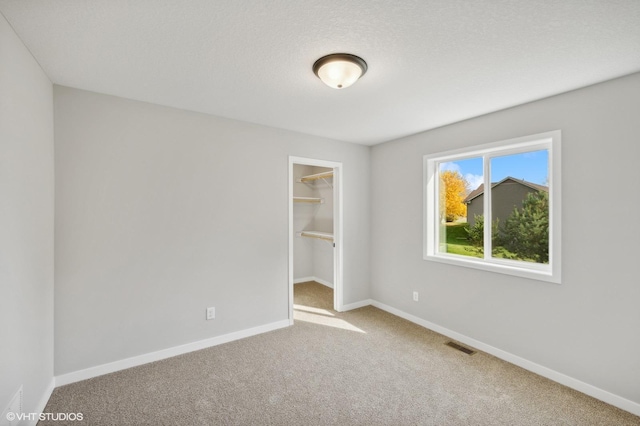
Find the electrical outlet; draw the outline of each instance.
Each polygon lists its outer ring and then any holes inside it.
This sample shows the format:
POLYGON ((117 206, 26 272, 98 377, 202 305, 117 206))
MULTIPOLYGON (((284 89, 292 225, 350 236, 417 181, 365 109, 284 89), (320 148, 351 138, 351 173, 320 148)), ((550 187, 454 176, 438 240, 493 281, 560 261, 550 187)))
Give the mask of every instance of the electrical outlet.
POLYGON ((208 307, 206 311, 206 319, 208 320, 215 319, 215 307, 208 307))
POLYGON ((416 291, 414 291, 413 294, 413 301, 418 302, 419 300, 419 293, 416 291))

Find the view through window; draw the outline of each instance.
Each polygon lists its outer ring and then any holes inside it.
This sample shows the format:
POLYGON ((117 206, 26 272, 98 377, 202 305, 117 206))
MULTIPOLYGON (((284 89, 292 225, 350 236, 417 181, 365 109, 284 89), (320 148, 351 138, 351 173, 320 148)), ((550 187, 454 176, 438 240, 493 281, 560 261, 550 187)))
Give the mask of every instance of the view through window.
MULTIPOLYGON (((552 153, 554 136, 521 141, 496 143, 488 147, 425 157, 425 175, 427 184, 425 237, 426 249, 425 258, 436 257, 451 259, 461 259, 535 271, 553 275, 550 265, 553 251, 553 213, 551 209, 552 175, 552 153)), ((559 142, 559 131, 555 138, 559 142)))

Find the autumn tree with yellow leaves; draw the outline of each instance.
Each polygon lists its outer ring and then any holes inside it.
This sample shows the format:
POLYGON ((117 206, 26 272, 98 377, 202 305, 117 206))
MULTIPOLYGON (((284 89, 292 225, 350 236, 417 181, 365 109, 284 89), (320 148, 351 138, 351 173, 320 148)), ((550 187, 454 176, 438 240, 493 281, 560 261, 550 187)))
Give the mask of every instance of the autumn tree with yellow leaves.
POLYGON ((468 192, 468 184, 465 178, 457 171, 449 170, 445 170, 440 173, 440 209, 441 219, 445 219, 447 222, 451 222, 460 217, 466 216, 466 206, 463 202, 468 192))

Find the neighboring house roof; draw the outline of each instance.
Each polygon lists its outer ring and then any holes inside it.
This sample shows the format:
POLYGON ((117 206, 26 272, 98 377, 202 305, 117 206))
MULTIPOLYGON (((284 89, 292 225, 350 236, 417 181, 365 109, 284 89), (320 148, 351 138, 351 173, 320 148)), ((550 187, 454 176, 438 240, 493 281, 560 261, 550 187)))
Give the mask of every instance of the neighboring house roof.
MULTIPOLYGON (((507 177, 500 181, 492 184, 492 189, 508 180, 516 182, 531 188, 535 190, 540 191, 548 192, 548 188, 549 187, 533 183, 507 176, 507 177)), ((484 192, 484 184, 480 184, 479 187, 472 191, 463 201, 464 204, 468 204, 475 198, 483 194, 484 192)))

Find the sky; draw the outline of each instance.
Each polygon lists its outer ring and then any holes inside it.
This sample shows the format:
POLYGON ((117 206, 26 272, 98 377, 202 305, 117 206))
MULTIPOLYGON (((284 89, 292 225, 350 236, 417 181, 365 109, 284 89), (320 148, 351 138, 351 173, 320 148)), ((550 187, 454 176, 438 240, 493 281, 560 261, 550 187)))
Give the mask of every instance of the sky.
MULTIPOLYGON (((491 158, 491 180, 493 183, 498 182, 508 176, 518 179, 522 179, 529 182, 542 185, 547 185, 548 169, 548 150, 538 150, 519 154, 496 157, 491 158)), ((483 162, 482 157, 478 157, 469 159, 443 163, 439 166, 441 171, 448 170, 458 171, 467 181, 469 185, 469 191, 476 189, 479 185, 483 183, 483 162)))

